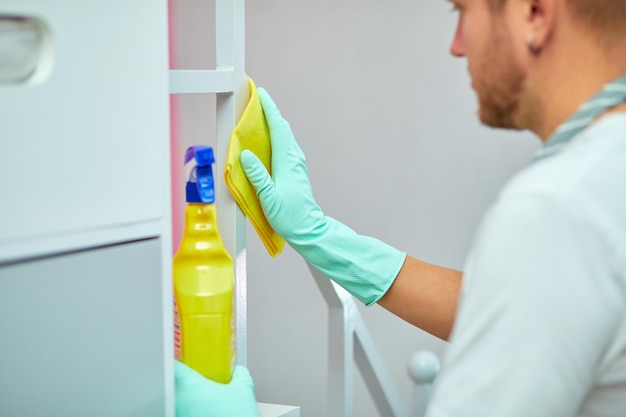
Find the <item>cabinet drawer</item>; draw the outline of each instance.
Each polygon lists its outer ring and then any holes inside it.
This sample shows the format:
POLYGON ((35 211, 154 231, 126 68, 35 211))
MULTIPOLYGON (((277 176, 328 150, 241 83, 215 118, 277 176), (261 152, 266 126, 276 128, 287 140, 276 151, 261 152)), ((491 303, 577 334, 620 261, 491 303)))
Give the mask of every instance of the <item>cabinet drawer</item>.
POLYGON ((157 220, 164 215, 169 187, 169 112, 167 34, 167 5, 166 1, 137 0, 81 1, 77 0, 4 0, 0 13, 36 17, 48 24, 53 42, 54 62, 48 79, 37 85, 0 87, 0 245, 48 236, 69 235, 87 230, 110 229, 130 224, 157 220))
POLYGON ((121 416, 156 417, 165 415, 164 372, 165 359, 161 269, 161 241, 156 239, 19 263, 0 267, 0 370, 0 416, 98 417, 121 416))

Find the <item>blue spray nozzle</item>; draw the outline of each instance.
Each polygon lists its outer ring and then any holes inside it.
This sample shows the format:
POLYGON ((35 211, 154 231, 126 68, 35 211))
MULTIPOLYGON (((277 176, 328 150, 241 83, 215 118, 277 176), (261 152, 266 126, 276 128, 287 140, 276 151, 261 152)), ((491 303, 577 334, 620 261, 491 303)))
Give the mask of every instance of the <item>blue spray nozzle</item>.
POLYGON ((213 150, 213 148, 211 147, 200 145, 196 145, 188 148, 185 155, 185 159, 184 164, 186 164, 194 158, 197 166, 205 166, 213 164, 215 161, 213 150))
POLYGON ((196 145, 187 149, 185 156, 185 165, 189 163, 193 160, 195 166, 191 169, 186 188, 186 198, 187 202, 199 202, 209 204, 215 202, 214 181, 212 170, 212 165, 215 161, 213 148, 201 145, 196 145))

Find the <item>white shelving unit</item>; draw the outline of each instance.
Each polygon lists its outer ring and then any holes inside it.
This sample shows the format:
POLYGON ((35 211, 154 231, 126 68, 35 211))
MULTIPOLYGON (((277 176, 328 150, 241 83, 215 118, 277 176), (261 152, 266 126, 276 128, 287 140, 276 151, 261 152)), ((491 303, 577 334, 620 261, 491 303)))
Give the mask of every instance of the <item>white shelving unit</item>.
MULTIPOLYGON (((170 94, 217 94, 216 123, 216 131, 217 143, 215 147, 216 161, 215 172, 218 179, 222 177, 231 132, 248 102, 248 81, 243 67, 245 38, 244 0, 216 0, 216 50, 217 70, 170 70, 170 94)), ((222 181, 216 181, 216 202, 219 214, 220 231, 226 247, 235 260, 237 315, 237 359, 239 364, 246 365, 247 338, 246 291, 246 220, 222 181)))
MULTIPOLYGON (((0 122, 2 129, 0 145, 0 331, 4 339, 0 346, 0 416, 109 416, 174 417, 174 391, 171 276, 172 238, 169 102, 170 94, 214 93, 217 98, 217 173, 222 172, 230 134, 248 99, 248 88, 244 65, 244 0, 216 0, 217 69, 192 71, 168 70, 168 5, 166 0, 55 0, 5 0, 0 6, 0 122), (36 46, 37 65, 49 70, 6 83, 6 65, 32 44, 36 46), (6 28, 20 27, 20 22, 39 22, 46 31, 29 34, 6 28)), ((216 188, 220 214, 220 226, 226 245, 236 261, 237 350, 239 364, 246 364, 247 338, 245 220, 222 182, 216 188)), ((263 417, 299 417, 299 407, 258 404, 263 417)))
MULTIPOLYGON (((249 97, 248 77, 245 71, 245 0, 215 0, 215 35, 216 69, 193 70, 179 69, 170 70, 170 93, 178 95, 185 94, 216 94, 216 166, 217 178, 222 178, 231 133, 247 104, 249 97)), ((237 362, 241 365, 247 365, 247 330, 246 255, 246 219, 222 181, 217 181, 216 186, 216 203, 218 207, 220 230, 226 246, 235 259, 237 342, 237 362)), ((262 417, 300 417, 299 407, 259 403, 259 407, 262 417)))

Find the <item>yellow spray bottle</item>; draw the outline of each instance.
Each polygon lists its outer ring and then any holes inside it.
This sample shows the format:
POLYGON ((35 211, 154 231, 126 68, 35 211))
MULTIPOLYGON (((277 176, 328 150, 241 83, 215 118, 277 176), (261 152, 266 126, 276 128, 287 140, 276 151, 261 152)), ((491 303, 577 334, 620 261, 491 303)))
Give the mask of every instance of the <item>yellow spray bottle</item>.
POLYGON ((175 354, 177 359, 194 369, 207 378, 217 382, 226 383, 230 382, 234 368, 235 353, 234 342, 235 337, 233 307, 234 273, 234 264, 222 241, 218 228, 212 169, 214 161, 213 149, 205 146, 195 146, 188 148, 185 157, 185 165, 191 169, 186 187, 186 198, 188 203, 185 210, 185 225, 180 245, 173 259, 174 306, 175 310, 174 320, 175 354))

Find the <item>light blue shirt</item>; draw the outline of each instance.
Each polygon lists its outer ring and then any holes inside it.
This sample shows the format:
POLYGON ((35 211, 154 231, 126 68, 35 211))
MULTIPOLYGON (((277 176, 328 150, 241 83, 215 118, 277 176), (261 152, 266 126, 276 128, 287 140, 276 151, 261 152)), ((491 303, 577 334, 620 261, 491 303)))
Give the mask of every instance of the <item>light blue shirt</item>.
POLYGON ((466 265, 461 300, 451 340, 427 415, 431 417, 615 417, 626 416, 626 113, 617 113, 601 119, 553 153, 537 160, 513 178, 501 193, 481 225, 466 265))

